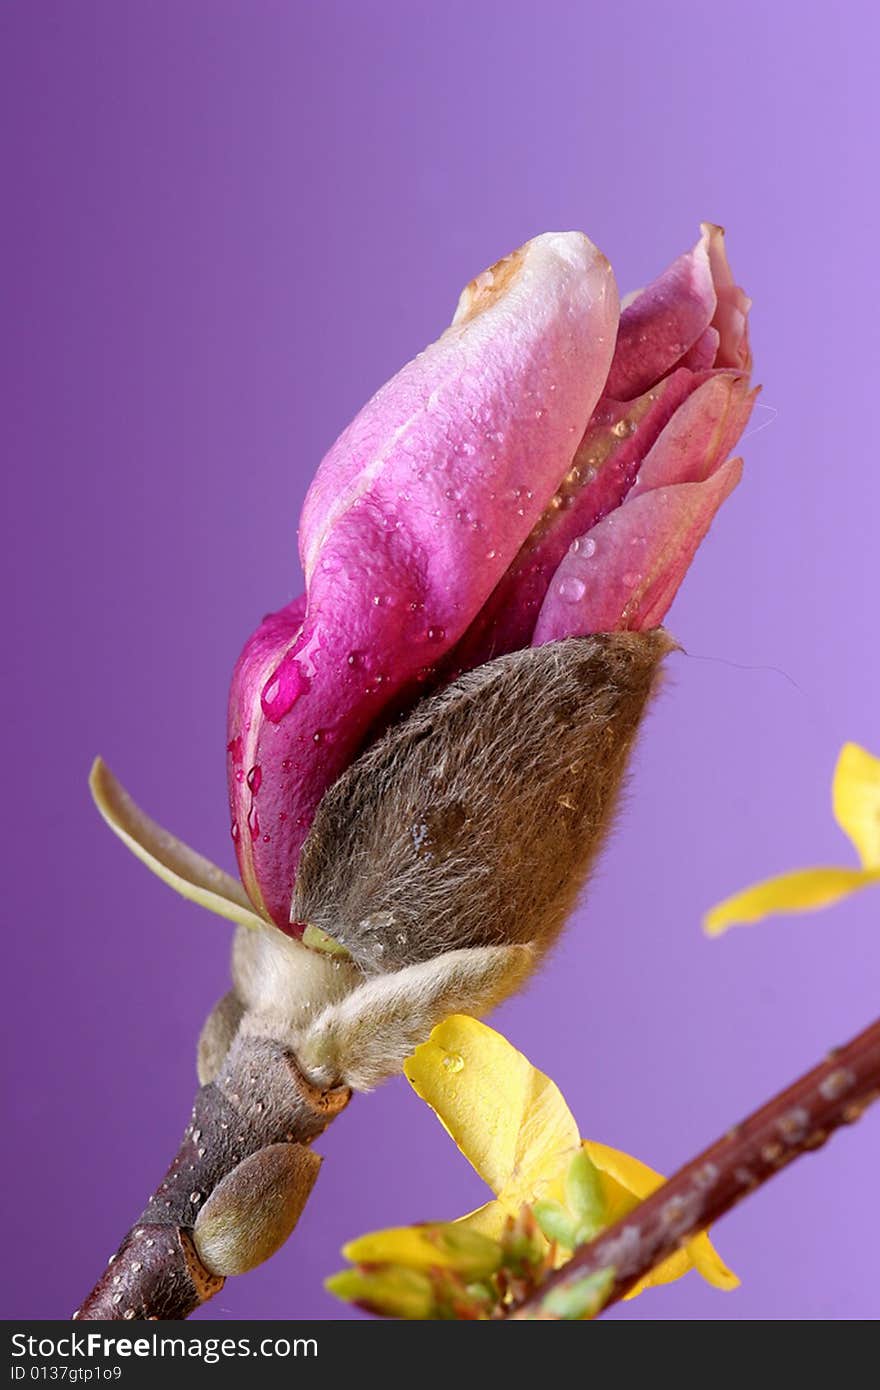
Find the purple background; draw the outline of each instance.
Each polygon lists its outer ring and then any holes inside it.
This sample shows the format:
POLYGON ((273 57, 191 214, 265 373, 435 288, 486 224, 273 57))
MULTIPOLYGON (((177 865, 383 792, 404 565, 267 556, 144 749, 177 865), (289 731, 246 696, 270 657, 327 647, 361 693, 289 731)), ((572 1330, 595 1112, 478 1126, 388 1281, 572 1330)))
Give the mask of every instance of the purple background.
MULTIPOLYGON (((257 618, 299 589, 294 528, 306 484, 326 447, 371 392, 445 325, 464 280, 544 228, 585 228, 613 260, 622 289, 642 283, 694 239, 701 217, 725 222, 735 271, 754 297, 753 336, 763 397, 746 443, 747 478, 723 512, 671 615, 684 647, 639 751, 627 807, 592 892, 546 971, 495 1017, 499 1027, 560 1083, 585 1132, 668 1171, 874 1016, 880 955, 875 894, 814 918, 704 940, 698 922, 706 905, 752 878, 804 862, 851 862, 829 810, 830 771, 845 738, 880 748, 874 551, 880 492, 872 411, 877 391, 877 13, 862 5, 643 3, 324 3, 6 0, 0 18, 0 127, 7 142, 2 235, 8 339, 3 560, 7 634, 3 680, 7 1080, 4 1164, 4 1316, 67 1317, 157 1181, 189 1111, 197 1028, 227 980, 228 926, 174 897, 111 838, 88 803, 87 766, 99 749, 146 807, 195 846, 231 866, 224 774, 224 707, 230 667, 257 618)), ((630 1318, 842 1318, 880 1313, 875 1266, 880 1112, 744 1204, 717 1229, 718 1244, 745 1281, 736 1295, 716 1294, 694 1276, 614 1314, 630 1318)), ((216 1318, 344 1316, 321 1286, 346 1238, 378 1225, 455 1215, 483 1197, 479 1182, 402 1080, 354 1104, 322 1142, 326 1168, 296 1237, 267 1267, 229 1284, 208 1310, 216 1318)))

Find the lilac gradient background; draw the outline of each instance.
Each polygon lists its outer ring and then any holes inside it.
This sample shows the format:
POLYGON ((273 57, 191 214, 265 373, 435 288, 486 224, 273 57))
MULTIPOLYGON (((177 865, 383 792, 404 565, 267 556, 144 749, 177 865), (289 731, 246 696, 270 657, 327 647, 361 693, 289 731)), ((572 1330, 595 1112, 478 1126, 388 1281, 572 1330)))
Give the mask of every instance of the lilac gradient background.
MULTIPOLYGON (((7 285, 4 432, 4 834, 6 935, 3 1316, 68 1316, 157 1181, 189 1111, 196 1030, 226 981, 228 926, 177 899, 110 838, 87 800, 87 766, 99 749, 147 808, 202 850, 231 866, 224 780, 224 700, 232 663, 256 620, 299 588, 294 527, 306 485, 322 453, 371 391, 445 325, 463 281, 530 235, 548 228, 585 228, 613 260, 623 289, 641 283, 693 240, 702 217, 727 223, 733 268, 754 297, 753 341, 764 394, 746 443, 747 479, 723 512, 671 615, 684 647, 638 753, 628 803, 589 899, 542 977, 495 1016, 498 1025, 561 1085, 586 1132, 669 1170, 876 1013, 879 953, 876 893, 811 919, 704 940, 698 918, 711 901, 753 877, 804 862, 847 862, 848 848, 830 820, 828 785, 838 746, 848 737, 880 749, 876 615, 877 435, 876 14, 869 6, 744 3, 368 3, 6 0, 0 18, 5 161, 2 272, 7 285)), ((880 1115, 875 1113, 741 1207, 717 1229, 718 1244, 745 1282, 733 1296, 711 1292, 695 1276, 613 1314, 631 1318, 842 1318, 880 1313, 875 1264, 880 1115)), ((344 1316, 321 1287, 345 1238, 377 1225, 453 1215, 482 1199, 482 1187, 402 1080, 355 1104, 324 1139, 325 1171, 295 1239, 267 1267, 229 1285, 208 1310, 214 1318, 344 1316)))

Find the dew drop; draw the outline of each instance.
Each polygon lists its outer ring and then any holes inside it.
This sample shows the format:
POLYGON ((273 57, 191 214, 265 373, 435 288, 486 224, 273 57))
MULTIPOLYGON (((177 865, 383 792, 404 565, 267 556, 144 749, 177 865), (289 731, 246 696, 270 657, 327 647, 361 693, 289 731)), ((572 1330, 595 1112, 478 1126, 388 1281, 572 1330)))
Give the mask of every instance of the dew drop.
POLYGON ((387 930, 393 927, 396 923, 395 915, 389 911, 384 910, 371 913, 361 919, 359 925, 362 930, 369 931, 387 930))
POLYGON ((245 775, 243 768, 238 768, 235 773, 235 780, 239 783, 243 783, 245 775))
POLYGON ((431 642, 439 642, 443 641, 446 635, 445 629, 441 627, 428 627, 426 634, 427 640, 431 642))
POLYGON ((247 785, 252 794, 255 795, 259 792, 262 781, 262 773, 260 765, 253 765, 247 773, 247 785))
POLYGON ((196 1204, 202 1201, 202 1195, 200 1191, 191 1191, 189 1198, 190 1202, 196 1204))
POLYGON ((362 666, 364 661, 364 656, 363 652, 356 650, 351 650, 347 657, 347 665, 352 668, 357 668, 362 666))
POLYGON ((266 718, 276 724, 289 712, 299 697, 309 689, 310 681, 295 658, 288 656, 281 663, 275 672, 266 683, 261 693, 261 705, 266 718))
POLYGON ((574 577, 567 577, 561 581, 558 587, 558 592, 560 597, 569 602, 577 602, 583 597, 586 591, 586 586, 584 582, 578 578, 574 577))
POLYGON ((240 840, 240 828, 237 820, 233 820, 230 828, 231 838, 236 845, 240 840))
POLYGON ((447 1053, 443 1060, 443 1065, 446 1070, 454 1074, 461 1072, 464 1067, 464 1060, 459 1053, 447 1053))
POLYGON ((256 841, 259 837, 260 833, 260 826, 258 814, 255 807, 252 805, 247 818, 247 823, 250 836, 252 841, 256 841))

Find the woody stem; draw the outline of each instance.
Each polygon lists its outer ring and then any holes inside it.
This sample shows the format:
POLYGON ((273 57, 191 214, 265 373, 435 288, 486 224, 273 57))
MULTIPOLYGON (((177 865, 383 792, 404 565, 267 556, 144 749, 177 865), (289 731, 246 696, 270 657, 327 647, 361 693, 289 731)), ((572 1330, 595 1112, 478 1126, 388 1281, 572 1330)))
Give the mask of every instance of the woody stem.
POLYGON ((820 1147, 839 1126, 853 1123, 880 1094, 880 1018, 844 1047, 832 1049, 825 1060, 734 1128, 681 1169, 657 1191, 574 1255, 510 1315, 522 1319, 554 1319, 543 1305, 550 1291, 569 1289, 589 1275, 611 1268, 615 1274, 603 1308, 619 1300, 653 1269, 678 1250, 684 1242, 706 1228, 795 1159, 820 1147))
POLYGON ((222 1288, 226 1275, 251 1269, 276 1250, 290 1234, 314 1184, 321 1161, 309 1146, 350 1099, 346 1089, 321 1092, 302 1076, 292 1055, 276 1043, 245 1036, 235 1040, 217 1077, 197 1092, 191 1120, 178 1151, 165 1177, 74 1319, 183 1319, 222 1288))

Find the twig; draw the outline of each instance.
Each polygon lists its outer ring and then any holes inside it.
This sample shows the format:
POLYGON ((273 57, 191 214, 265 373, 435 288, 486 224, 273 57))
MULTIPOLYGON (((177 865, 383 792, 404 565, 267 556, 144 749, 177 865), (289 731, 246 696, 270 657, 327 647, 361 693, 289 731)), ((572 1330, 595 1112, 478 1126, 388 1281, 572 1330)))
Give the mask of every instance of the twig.
POLYGON ((193 1113, 177 1156, 135 1227, 130 1231, 95 1288, 73 1317, 81 1319, 183 1319, 220 1290, 227 1275, 244 1272, 268 1258, 291 1233, 316 1179, 320 1160, 308 1145, 348 1102, 350 1093, 342 1088, 322 1093, 303 1078, 290 1054, 276 1044, 244 1036, 234 1043, 216 1079, 198 1091, 193 1113))
POLYGON ((705 1229, 797 1157, 820 1147, 839 1126, 853 1123, 880 1094, 880 1019, 844 1047, 832 1050, 823 1062, 783 1091, 679 1171, 655 1193, 577 1252, 510 1315, 514 1318, 556 1320, 543 1304, 552 1290, 570 1289, 592 1274, 611 1268, 615 1273, 602 1309, 620 1299, 639 1281, 695 1234, 705 1229))

